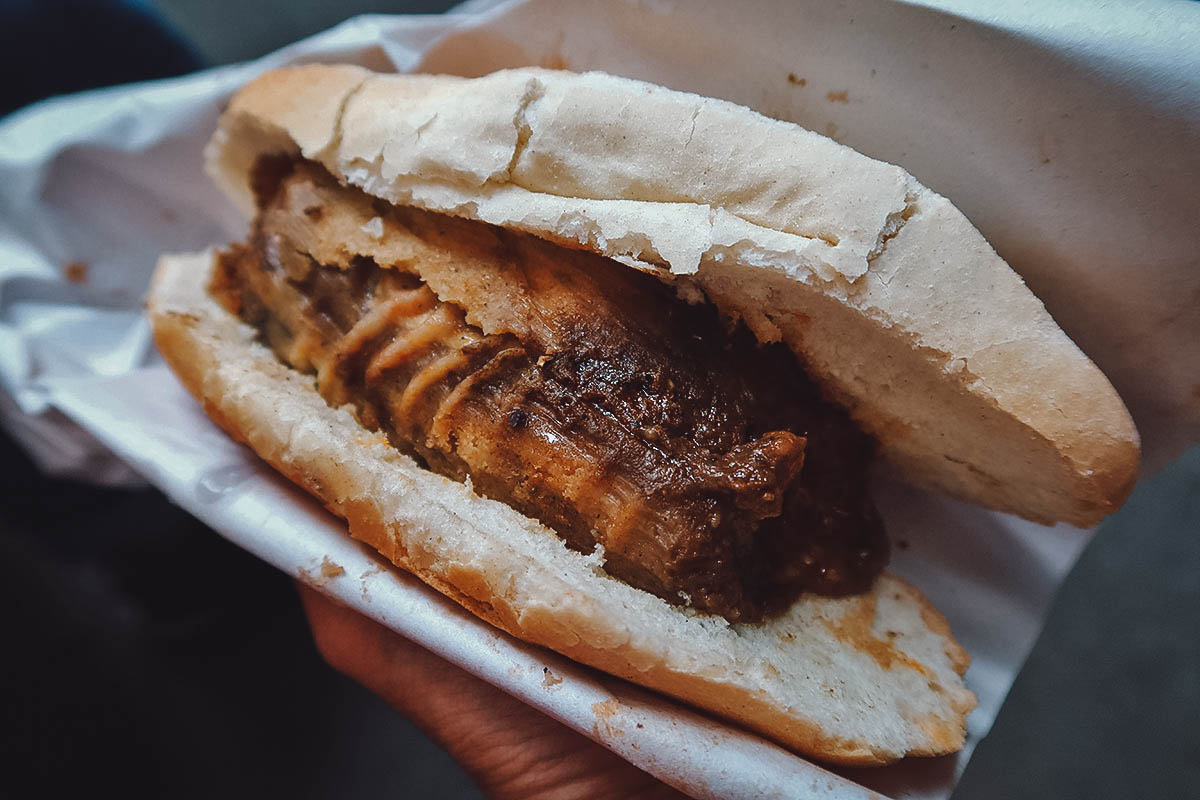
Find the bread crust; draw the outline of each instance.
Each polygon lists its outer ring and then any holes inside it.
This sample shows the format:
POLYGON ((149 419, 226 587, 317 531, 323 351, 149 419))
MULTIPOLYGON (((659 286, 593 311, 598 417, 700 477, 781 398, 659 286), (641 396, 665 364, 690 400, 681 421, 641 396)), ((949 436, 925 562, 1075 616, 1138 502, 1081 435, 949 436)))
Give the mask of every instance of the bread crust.
POLYGON ((940 615, 918 591, 886 572, 867 595, 839 599, 805 596, 783 615, 766 623, 747 625, 694 615, 609 577, 599 569, 598 556, 572 552, 549 530, 500 503, 480 497, 468 487, 422 469, 356 422, 347 409, 330 409, 318 395, 311 379, 286 367, 255 340, 256 332, 221 308, 206 293, 215 257, 209 254, 162 258, 147 303, 157 345, 180 379, 218 424, 348 522, 350 533, 480 617, 519 638, 681 699, 750 727, 800 753, 840 764, 879 765, 909 755, 937 755, 960 749, 965 735, 965 718, 976 698, 961 682, 968 660, 940 615))
POLYGON ((784 340, 826 388, 878 442, 904 478, 1043 523, 1093 524, 1121 505, 1136 479, 1140 456, 1137 430, 1111 384, 1055 324, 1039 301, 958 210, 894 165, 877 162, 814 133, 729 103, 596 73, 581 75, 536 69, 512 70, 473 80, 445 76, 373 74, 357 67, 309 65, 267 73, 236 95, 209 150, 209 169, 248 215, 254 212, 244 176, 254 158, 265 152, 290 152, 318 161, 342 180, 383 199, 508 226, 672 277, 683 291, 700 289, 732 316, 743 317, 761 340, 784 340))

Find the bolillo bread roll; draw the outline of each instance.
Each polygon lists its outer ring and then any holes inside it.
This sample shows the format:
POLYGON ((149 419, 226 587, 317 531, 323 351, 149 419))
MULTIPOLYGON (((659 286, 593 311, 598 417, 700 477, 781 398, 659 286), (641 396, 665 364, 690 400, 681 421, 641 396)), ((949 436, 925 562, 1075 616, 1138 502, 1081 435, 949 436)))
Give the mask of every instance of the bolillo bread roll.
MULTIPOLYGON (((1137 474, 1138 435, 1114 390, 959 211, 896 167, 874 161, 817 135, 733 105, 605 75, 518 69, 475 80, 425 75, 376 75, 355 67, 311 65, 265 74, 235 96, 208 151, 209 171, 249 217, 257 212, 253 171, 263 157, 282 155, 319 163, 339 181, 376 199, 502 226, 618 261, 669 281, 683 297, 712 299, 727 317, 743 319, 760 341, 786 343, 830 398, 845 406, 895 467, 909 479, 1036 520, 1091 524, 1120 504, 1137 474)), ((937 755, 960 749, 974 696, 961 681, 969 660, 940 614, 913 588, 885 572, 864 595, 836 598, 807 595, 764 623, 737 623, 688 611, 606 574, 601 553, 582 555, 537 521, 422 467, 318 394, 312 378, 285 366, 250 327, 208 295, 218 258, 210 253, 162 259, 148 301, 157 344, 184 383, 222 427, 346 519, 351 533, 487 621, 519 637, 743 723, 799 752, 839 764, 883 764, 908 755, 937 755)), ((328 246, 341 260, 378 255, 377 234, 357 224, 328 246)))

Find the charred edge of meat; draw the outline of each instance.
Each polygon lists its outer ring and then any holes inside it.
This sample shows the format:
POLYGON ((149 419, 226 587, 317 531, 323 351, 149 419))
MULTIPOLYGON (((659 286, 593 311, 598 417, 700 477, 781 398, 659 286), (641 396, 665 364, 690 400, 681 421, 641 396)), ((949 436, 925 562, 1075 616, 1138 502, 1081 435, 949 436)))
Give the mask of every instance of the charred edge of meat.
POLYGON ((867 589, 887 559, 887 541, 864 486, 872 445, 839 409, 825 404, 785 347, 760 345, 742 324, 729 331, 712 307, 684 304, 660 281, 620 265, 487 225, 369 201, 310 163, 264 158, 251 180, 260 208, 250 242, 223 253, 212 291, 228 308, 259 329, 263 339, 287 364, 316 374, 319 393, 332 405, 353 404, 363 425, 385 432, 392 444, 441 474, 471 481, 477 490, 543 522, 580 552, 604 545, 608 573, 677 604, 747 622, 788 607, 802 591, 842 595, 867 589), (511 330, 485 334, 456 302, 443 301, 420 276, 421 262, 377 265, 368 252, 321 264, 310 253, 319 236, 362 223, 373 214, 387 220, 390 242, 449 264, 455 281, 491 281, 487 303, 505 302, 511 330))

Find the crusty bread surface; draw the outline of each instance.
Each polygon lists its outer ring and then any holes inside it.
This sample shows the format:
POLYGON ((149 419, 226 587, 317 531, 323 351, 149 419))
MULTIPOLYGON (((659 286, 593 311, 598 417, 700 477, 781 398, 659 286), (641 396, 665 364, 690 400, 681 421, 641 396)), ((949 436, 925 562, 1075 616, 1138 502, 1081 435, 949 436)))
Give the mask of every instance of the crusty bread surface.
POLYGON ((248 216, 255 210, 245 175, 263 153, 292 153, 320 162, 336 176, 378 198, 516 228, 670 277, 685 296, 707 295, 729 315, 744 318, 762 341, 783 339, 834 399, 846 406, 905 478, 1038 521, 1091 525, 1120 505, 1136 478, 1140 453, 1134 423, 1108 381, 1055 324, 1039 301, 958 210, 898 167, 869 159, 824 137, 736 105, 598 73, 580 75, 536 69, 512 70, 473 80, 444 76, 374 74, 356 67, 309 65, 266 73, 235 96, 208 151, 210 171, 248 216))
POLYGON ((221 426, 348 521, 351 533, 479 616, 514 635, 735 720, 799 752, 840 764, 883 764, 907 755, 936 755, 957 750, 964 741, 966 715, 976 702, 961 680, 969 660, 941 616, 918 591, 886 572, 867 595, 839 599, 805 596, 783 615, 761 624, 731 624, 723 619, 692 614, 614 579, 602 571, 602 554, 583 555, 568 549, 554 533, 503 504, 476 495, 469 486, 430 473, 358 423, 347 409, 331 409, 316 392, 313 378, 289 369, 256 340, 257 332, 223 309, 207 293, 215 258, 206 254, 162 258, 147 301, 156 342, 175 372, 221 426))

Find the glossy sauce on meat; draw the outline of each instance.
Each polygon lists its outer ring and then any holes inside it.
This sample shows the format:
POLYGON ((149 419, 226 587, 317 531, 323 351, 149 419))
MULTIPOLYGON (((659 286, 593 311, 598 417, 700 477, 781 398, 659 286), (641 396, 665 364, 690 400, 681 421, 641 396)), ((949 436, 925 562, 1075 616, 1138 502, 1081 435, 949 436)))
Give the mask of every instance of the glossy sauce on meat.
POLYGON ((316 373, 318 389, 331 405, 352 404, 364 426, 385 432, 393 445, 446 476, 471 480, 476 490, 538 519, 582 552, 603 545, 607 572, 670 601, 736 620, 754 620, 789 605, 802 590, 836 595, 867 589, 887 558, 887 542, 864 487, 870 443, 839 410, 824 403, 785 347, 759 345, 743 326, 726 326, 710 306, 685 304, 657 279, 610 261, 486 225, 371 201, 308 163, 264 162, 255 175, 260 208, 250 243, 224 253, 213 294, 261 331, 264 340, 290 366, 316 373))

